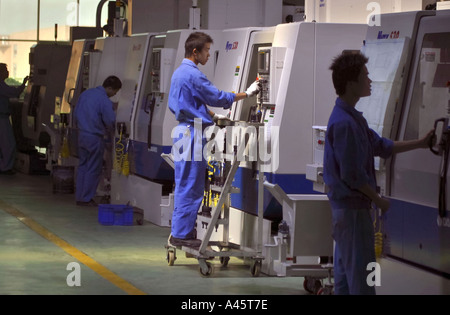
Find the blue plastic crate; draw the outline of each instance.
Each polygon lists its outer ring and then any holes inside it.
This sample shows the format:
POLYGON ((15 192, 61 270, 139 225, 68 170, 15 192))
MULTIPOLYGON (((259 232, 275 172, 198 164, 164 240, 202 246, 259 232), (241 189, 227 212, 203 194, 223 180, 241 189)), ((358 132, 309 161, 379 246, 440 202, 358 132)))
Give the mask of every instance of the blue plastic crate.
POLYGON ((105 225, 113 225, 128 226, 133 225, 133 207, 124 205, 100 204, 98 210, 98 220, 100 224, 105 225))

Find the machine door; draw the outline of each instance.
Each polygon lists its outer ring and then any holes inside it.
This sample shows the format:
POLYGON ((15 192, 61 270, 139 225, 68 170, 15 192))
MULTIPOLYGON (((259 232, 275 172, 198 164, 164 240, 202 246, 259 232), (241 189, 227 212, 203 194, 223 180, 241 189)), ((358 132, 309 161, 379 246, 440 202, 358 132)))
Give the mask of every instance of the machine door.
POLYGON ((153 77, 152 72, 153 64, 158 60, 154 60, 155 54, 153 53, 155 48, 163 48, 165 37, 151 36, 148 45, 146 55, 145 64, 142 65, 143 69, 140 76, 140 81, 138 84, 138 89, 135 100, 136 102, 132 119, 133 129, 132 140, 144 143, 147 143, 148 139, 148 132, 150 116, 150 111, 154 105, 157 96, 153 89, 152 81, 153 77))
MULTIPOLYGON (((368 66, 369 76, 372 81, 372 93, 370 97, 362 98, 356 106, 357 110, 362 111, 368 123, 369 127, 376 131, 380 136, 388 138, 393 138, 397 131, 395 127, 398 126, 398 115, 395 114, 399 111, 402 96, 405 92, 405 77, 409 68, 410 52, 410 39, 406 37, 405 38, 382 40, 375 40, 367 41, 361 50, 363 54, 369 58, 368 66)), ((380 191, 383 195, 389 192, 389 183, 386 179, 388 175, 389 165, 384 164, 390 160, 385 161, 376 156, 375 161, 375 167, 377 171, 377 181, 380 191)))
MULTIPOLYGON (((450 275, 450 216, 448 210, 444 213, 444 217, 438 216, 439 180, 442 157, 434 155, 427 149, 419 149, 396 155, 392 165, 391 188, 391 208, 387 215, 387 231, 390 254, 403 259, 447 275, 450 275)), ((433 128, 436 119, 449 117, 450 109, 450 17, 440 16, 422 20, 417 39, 413 59, 413 66, 407 92, 405 106, 400 127, 399 140, 412 140, 423 136, 433 128)), ((445 192, 448 200, 450 196, 449 188, 445 192)))

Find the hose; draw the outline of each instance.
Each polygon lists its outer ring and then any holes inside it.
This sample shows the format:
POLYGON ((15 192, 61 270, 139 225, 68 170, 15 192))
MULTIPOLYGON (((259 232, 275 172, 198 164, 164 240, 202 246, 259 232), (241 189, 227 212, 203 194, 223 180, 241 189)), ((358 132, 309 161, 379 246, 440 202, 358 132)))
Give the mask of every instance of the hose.
POLYGON ((128 176, 130 172, 129 162, 128 155, 128 146, 129 142, 127 142, 127 146, 126 148, 122 141, 123 137, 122 129, 119 134, 119 138, 117 142, 116 143, 115 150, 114 169, 118 174, 123 174, 124 176, 128 176))
POLYGON ((130 168, 128 156, 128 154, 129 138, 127 141, 127 144, 125 148, 125 152, 123 155, 121 168, 122 170, 122 175, 127 176, 130 174, 130 168))
POLYGON ((448 163, 450 150, 450 146, 448 136, 448 130, 446 132, 445 140, 443 146, 443 154, 441 162, 440 172, 439 185, 439 215, 441 218, 445 217, 447 206, 446 197, 447 179, 448 163))
POLYGON ((376 259, 381 258, 383 250, 383 239, 381 214, 381 209, 373 209, 375 210, 374 221, 374 228, 375 234, 374 232, 375 251, 376 259))
MULTIPOLYGON (((211 206, 213 201, 212 195, 212 191, 209 185, 205 185, 205 193, 204 204, 206 203, 207 206, 211 206)), ((207 163, 208 166, 207 171, 207 179, 210 185, 212 183, 212 176, 213 176, 215 172, 215 168, 211 161, 211 157, 210 157, 207 163)))

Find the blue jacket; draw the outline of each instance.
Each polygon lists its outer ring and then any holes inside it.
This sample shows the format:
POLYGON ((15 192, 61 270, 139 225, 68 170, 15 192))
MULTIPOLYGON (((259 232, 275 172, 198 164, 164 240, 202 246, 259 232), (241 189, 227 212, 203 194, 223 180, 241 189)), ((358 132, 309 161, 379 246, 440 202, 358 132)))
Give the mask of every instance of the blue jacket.
POLYGON ((97 86, 99 87, 89 89, 83 92, 80 96, 75 108, 74 113, 77 124, 79 130, 93 135, 104 136, 107 130, 114 130, 115 119, 115 115, 112 102, 108 97, 105 90, 102 86, 97 86))
POLYGON ((179 67, 175 71, 171 80, 171 85, 168 102, 170 110, 175 114, 177 121, 185 123, 194 123, 194 118, 201 118, 204 126, 212 125, 213 121, 206 105, 217 107, 230 108, 235 98, 235 94, 221 91, 215 87, 199 69, 195 63, 188 59, 184 59, 179 67))
POLYGON ((22 85, 18 87, 10 86, 3 81, 1 81, 0 84, 0 116, 9 116, 10 114, 9 102, 9 98, 19 97, 20 93, 21 94, 25 87, 25 85, 22 85))
POLYGON ((332 207, 336 209, 357 209, 370 208, 372 201, 357 189, 368 183, 375 191, 376 187, 376 181, 374 163, 374 157, 388 158, 392 155, 393 141, 379 136, 374 130, 370 129, 362 113, 338 98, 329 120, 326 133, 324 159, 324 180, 329 189, 328 196, 332 207))

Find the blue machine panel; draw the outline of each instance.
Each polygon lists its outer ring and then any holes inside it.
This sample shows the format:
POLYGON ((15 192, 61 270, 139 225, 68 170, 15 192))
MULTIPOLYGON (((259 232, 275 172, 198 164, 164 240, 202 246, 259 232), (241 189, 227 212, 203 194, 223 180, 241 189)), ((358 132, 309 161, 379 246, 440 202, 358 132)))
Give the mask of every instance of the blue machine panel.
POLYGON ((171 146, 160 146, 152 145, 152 150, 149 150, 147 143, 135 141, 130 141, 128 152, 132 171, 134 174, 153 180, 167 180, 174 181, 174 171, 172 167, 165 162, 161 155, 163 153, 171 153, 171 146))
MULTIPOLYGON (((257 200, 258 188, 258 183, 255 179, 255 174, 253 170, 240 167, 236 173, 233 186, 240 189, 240 194, 231 194, 231 206, 252 214, 257 215, 257 208, 258 204, 257 200)), ((273 184, 277 184, 288 194, 319 194, 313 190, 313 185, 311 181, 307 180, 305 174, 281 174, 265 173, 267 181, 273 184)), ((264 195, 264 217, 269 220, 277 221, 282 219, 282 206, 271 194, 266 191, 264 195)))
POLYGON ((387 249, 387 254, 424 267, 450 278, 450 230, 449 221, 450 216, 448 210, 445 218, 440 218, 436 208, 429 207, 403 201, 392 199, 390 209, 385 216, 384 226, 386 235, 387 249))

